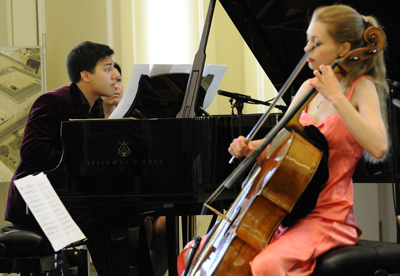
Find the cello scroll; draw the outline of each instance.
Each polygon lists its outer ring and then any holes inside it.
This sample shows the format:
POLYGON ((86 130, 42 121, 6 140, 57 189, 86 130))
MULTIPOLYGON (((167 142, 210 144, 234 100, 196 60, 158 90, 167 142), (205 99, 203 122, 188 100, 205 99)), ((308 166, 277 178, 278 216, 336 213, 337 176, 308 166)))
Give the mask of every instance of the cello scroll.
POLYGON ((386 43, 386 36, 384 32, 380 28, 374 27, 368 27, 363 34, 363 39, 367 46, 363 47, 357 48, 351 51, 339 62, 338 67, 340 73, 344 76, 359 62, 373 57, 381 52, 384 47, 386 43))

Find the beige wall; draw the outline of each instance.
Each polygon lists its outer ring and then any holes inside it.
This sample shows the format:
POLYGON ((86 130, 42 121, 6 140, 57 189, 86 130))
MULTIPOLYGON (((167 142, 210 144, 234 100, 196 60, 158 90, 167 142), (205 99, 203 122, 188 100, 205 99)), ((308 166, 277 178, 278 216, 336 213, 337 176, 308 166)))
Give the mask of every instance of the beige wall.
POLYGON ((91 0, 82 1, 78 0, 59 1, 45 0, 46 45, 47 75, 47 89, 52 90, 63 85, 67 85, 70 83, 67 75, 66 64, 66 58, 70 50, 79 43, 87 40, 107 44, 107 26, 105 1, 91 0))
MULTIPOLYGON (((66 58, 70 50, 79 43, 86 40, 108 44, 115 50, 114 60, 122 66, 124 84, 126 88, 134 64, 134 60, 138 63, 148 63, 145 57, 146 46, 142 42, 145 35, 142 27, 145 15, 142 11, 141 1, 124 0, 112 1, 111 22, 107 22, 107 1, 92 0, 82 1, 77 0, 61 1, 44 0, 45 12, 46 38, 47 82, 47 90, 51 90, 63 85, 69 84, 65 63, 66 58), (111 34, 107 34, 107 24, 112 24, 112 41, 108 41, 111 34)), ((217 2, 206 52, 206 63, 227 65, 228 69, 220 88, 228 91, 247 94, 257 99, 257 82, 256 61, 229 18, 226 14, 221 5, 217 2)), ((208 110, 212 114, 227 114, 231 112, 228 98, 217 95, 208 110)), ((193 16, 193 22, 189 22, 195 35, 187 38, 193 41, 190 51, 193 51, 193 59, 197 50, 200 37, 199 17, 193 16)), ((244 113, 254 113, 259 111, 255 106, 245 105, 244 113)), ((208 1, 203 1, 204 18, 208 8, 208 1)), ((193 9, 198 9, 197 1, 193 1, 193 9)), ((270 95, 266 98, 273 97, 273 90, 270 95)))
POLYGON ((20 0, 0 0, 0 46, 37 46, 38 42, 37 25, 36 0, 30 0, 22 1, 20 0))
POLYGON ((8 191, 9 183, 2 182, 1 184, 0 182, 0 225, 3 225, 8 224, 4 221, 4 217, 6 202, 8 191))
MULTIPOLYGON (((218 3, 215 10, 212 26, 213 26, 209 43, 209 47, 207 51, 209 57, 208 61, 214 63, 228 66, 227 71, 220 86, 220 90, 245 94, 244 88, 244 70, 244 50, 246 50, 243 40, 221 5, 218 3)), ((210 114, 230 114, 231 112, 229 98, 217 95, 210 108, 210 114)), ((251 96, 255 98, 252 94, 251 96)))
POLYGON ((109 6, 106 5, 108 1, 90 0, 83 1, 77 0, 62 1, 44 0, 45 6, 46 46, 47 74, 47 90, 51 90, 70 83, 67 73, 66 64, 66 58, 71 49, 83 41, 91 41, 110 45, 115 52, 114 56, 114 60, 120 64, 123 72, 130 72, 133 66, 132 35, 132 28, 131 1, 121 0, 114 0, 109 2, 109 6), (108 23, 111 27, 111 32, 108 32, 108 23))
POLYGON ((114 9, 115 13, 114 20, 116 21, 114 35, 119 29, 120 34, 119 37, 115 35, 114 37, 115 39, 114 49, 116 52, 115 59, 121 66, 123 74, 123 82, 125 87, 127 87, 134 63, 133 38, 133 20, 132 11, 133 9, 131 0, 121 0, 119 9, 114 9))
MULTIPOLYGON (((249 95, 255 99, 260 99, 261 95, 268 99, 275 96, 275 91, 272 84, 267 85, 264 90, 260 90, 258 78, 260 77, 257 71, 258 62, 257 61, 231 20, 219 2, 217 1, 214 13, 210 35, 206 53, 207 57, 206 63, 211 64, 217 64, 226 65, 228 68, 220 86, 220 90, 225 90, 231 92, 249 95)), ((231 114, 229 98, 217 95, 207 112, 213 114, 231 114)), ((244 105, 243 113, 247 114, 254 113, 260 113, 259 107, 255 105, 248 105, 244 105)), ((204 14, 206 14, 207 7, 209 1, 204 1, 204 14)), ((266 74, 261 72, 261 77, 266 74)))
MULTIPOLYGON (((0 39, 0 45, 6 46, 31 45, 37 45, 37 40, 41 41, 45 33, 46 57, 46 90, 52 90, 63 85, 69 84, 65 62, 69 51, 80 42, 88 40, 101 43, 109 44, 115 51, 114 59, 122 66, 123 73, 123 81, 126 88, 135 61, 139 63, 146 63, 144 52, 147 46, 143 44, 141 38, 145 36, 143 25, 146 16, 143 12, 142 0, 88 0, 84 1, 74 0, 65 1, 43 0, 33 1, 5 0, 0 2, 0 15, 4 19, 0 21, 0 30, 3 35, 0 39), (13 12, 16 34, 11 36, 7 22, 11 20, 8 12, 11 4, 22 8, 13 12), (25 9, 34 9, 36 4, 39 8, 39 12, 27 13, 25 9), (38 22, 38 31, 32 30, 35 22, 38 22), (21 41, 22 36, 25 40, 21 41)), ((255 99, 260 99, 257 79, 257 62, 217 0, 211 31, 206 52, 206 64, 227 64, 228 70, 219 89, 251 95, 255 99)), ((203 12, 198 12, 198 1, 192 1, 193 5, 190 10, 193 15, 187 24, 192 28, 192 35, 187 37, 193 57, 187 63, 191 63, 197 50, 203 21, 198 19, 200 14, 206 15, 209 1, 203 0, 203 12)), ((217 96, 208 111, 212 114, 230 114, 229 98, 217 96)), ((258 108, 250 105, 245 105, 244 113, 251 113, 258 112, 258 108)), ((265 97, 270 98, 275 95, 271 89, 261 92, 271 94, 265 97)))
POLYGON ((0 18, 4 19, 2 20, 0 20, 0 45, 4 46, 8 46, 10 42, 9 41, 9 29, 10 13, 9 15, 7 1, 0 1, 0 18))
MULTIPOLYGON (((4 219, 4 215, 6 202, 8 191, 8 189, 9 183, 0 182, 0 225, 2 226, 8 224, 9 224, 9 222, 5 222, 4 219)), ((18 274, 6 274, 0 273, 0 276, 14 276, 18 274)))

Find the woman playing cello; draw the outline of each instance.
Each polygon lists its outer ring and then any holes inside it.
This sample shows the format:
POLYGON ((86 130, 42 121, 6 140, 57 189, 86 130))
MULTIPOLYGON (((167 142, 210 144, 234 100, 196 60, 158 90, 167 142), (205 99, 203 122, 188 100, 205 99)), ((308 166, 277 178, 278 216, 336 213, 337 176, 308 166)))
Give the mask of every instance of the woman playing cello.
MULTIPOLYGON (((350 50, 363 46, 362 34, 369 25, 378 26, 375 18, 363 16, 349 6, 340 5, 316 8, 307 31, 308 42, 304 50, 308 53, 314 44, 316 47, 309 56, 308 65, 313 70, 315 78, 305 81, 292 101, 291 107, 303 96, 310 87, 314 87, 318 93, 302 113, 300 120, 301 125, 315 125, 325 136, 329 144, 329 178, 319 196, 315 210, 289 228, 279 227, 271 243, 255 257, 251 263, 252 275, 309 275, 313 272, 317 257, 335 247, 356 244, 361 233, 353 213, 353 192, 352 175, 358 162, 364 151, 375 158, 382 158, 386 153, 388 145, 384 111, 386 85, 385 80, 386 70, 382 53, 359 63, 345 77, 334 73, 330 65, 334 60, 347 54, 350 50)), ((240 157, 249 153, 257 146, 258 141, 251 142, 247 145, 243 136, 232 141, 229 151, 234 157, 240 157)))
MULTIPOLYGON (((314 209, 310 214, 298 220, 289 227, 279 226, 271 241, 250 263, 252 274, 256 276, 263 275, 311 275, 315 267, 317 257, 335 247, 356 244, 361 233, 353 213, 353 190, 352 175, 359 160, 365 151, 370 157, 379 159, 385 156, 388 146, 384 109, 387 87, 385 80, 386 71, 383 53, 362 61, 355 65, 345 76, 335 73, 330 65, 335 60, 346 55, 352 50, 364 46, 363 34, 367 27, 372 26, 379 27, 377 21, 371 16, 364 17, 347 5, 333 5, 317 8, 314 12, 307 33, 308 42, 304 49, 307 53, 315 46, 308 59, 308 64, 316 78, 305 81, 290 104, 289 111, 313 86, 317 91, 316 95, 301 114, 300 121, 302 125, 315 125, 326 138, 329 144, 329 179, 324 185, 314 209)), ((237 158, 247 155, 256 149, 262 141, 253 141, 247 144, 244 136, 234 139, 229 148, 229 152, 237 158)), ((181 276, 188 253, 188 245, 178 258, 178 269, 181 276)))

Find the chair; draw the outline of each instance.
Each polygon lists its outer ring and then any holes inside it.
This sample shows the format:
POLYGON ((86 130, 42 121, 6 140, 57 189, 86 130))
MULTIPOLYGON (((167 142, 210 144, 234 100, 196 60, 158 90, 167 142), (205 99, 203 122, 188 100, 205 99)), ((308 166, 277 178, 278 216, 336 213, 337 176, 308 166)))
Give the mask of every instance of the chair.
POLYGON ((77 249, 73 247, 66 248, 54 253, 50 243, 41 230, 37 229, 27 229, 17 228, 10 225, 0 227, 0 273, 19 273, 23 276, 28 276, 70 275, 89 276, 88 263, 87 249, 77 249), (71 267, 77 267, 76 273, 72 273, 71 267))
POLYGON ((327 252, 318 258, 315 270, 313 276, 366 276, 382 276, 400 272, 400 244, 388 242, 384 242, 360 240, 358 244, 354 246, 349 246, 337 248, 327 252))

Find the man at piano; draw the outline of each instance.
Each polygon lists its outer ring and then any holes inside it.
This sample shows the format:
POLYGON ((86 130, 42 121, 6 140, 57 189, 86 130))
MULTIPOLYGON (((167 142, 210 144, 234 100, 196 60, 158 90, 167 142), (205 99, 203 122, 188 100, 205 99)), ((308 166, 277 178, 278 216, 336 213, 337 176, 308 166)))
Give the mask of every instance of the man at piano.
MULTIPOLYGON (((25 203, 14 184, 14 180, 34 173, 52 170, 57 166, 61 158, 62 147, 60 135, 61 122, 76 119, 100 118, 104 117, 100 97, 114 95, 120 74, 114 67, 112 56, 114 52, 109 46, 91 42, 83 42, 72 49, 67 58, 67 69, 71 84, 43 94, 35 101, 30 111, 20 149, 21 161, 11 181, 9 190, 5 215, 5 219, 18 227, 31 228, 38 228, 39 226, 30 212, 27 212, 25 203)), ((108 253, 105 223, 101 218, 100 212, 73 209, 69 210, 72 217, 84 233, 88 239, 87 244, 94 265, 99 275, 111 275, 108 253)))

